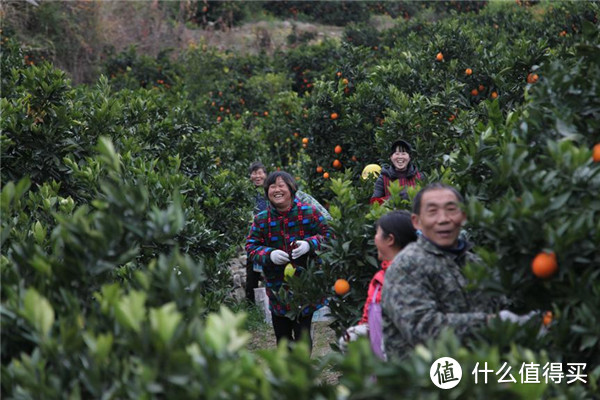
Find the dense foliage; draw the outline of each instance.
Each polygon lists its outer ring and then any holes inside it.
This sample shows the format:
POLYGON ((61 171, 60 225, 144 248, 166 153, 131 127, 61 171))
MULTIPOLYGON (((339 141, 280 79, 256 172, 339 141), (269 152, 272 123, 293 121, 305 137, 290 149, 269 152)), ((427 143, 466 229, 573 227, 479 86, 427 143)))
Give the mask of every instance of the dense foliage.
MULTIPOLYGON (((2 398, 352 398, 445 397, 428 378, 430 363, 442 355, 456 358, 463 367, 464 381, 451 392, 453 396, 503 398, 592 398, 600 392, 600 271, 600 163, 592 161, 591 148, 600 141, 600 41, 597 3, 436 2, 430 7, 396 10, 395 27, 378 32, 361 19, 347 26, 343 40, 300 45, 283 54, 244 56, 193 45, 176 61, 164 54, 154 59, 131 50, 114 56, 105 66, 105 74, 92 85, 73 86, 64 72, 47 62, 34 61, 7 29, 1 39, 1 243, 2 398), (322 255, 323 263, 292 282, 299 303, 327 291, 337 333, 358 320, 368 283, 376 269, 372 223, 388 209, 410 207, 396 194, 386 205, 368 205, 374 179, 359 179, 364 164, 386 163, 386 145, 399 136, 415 143, 417 164, 430 181, 442 180, 458 187, 467 196, 468 232, 485 264, 465 269, 472 283, 511 298, 513 311, 552 310, 555 317, 544 336, 538 336, 539 324, 521 327, 496 321, 467 343, 458 343, 451 331, 419 347, 404 361, 385 364, 375 360, 364 340, 351 345, 349 354, 311 360, 305 345, 251 353, 245 348, 248 335, 243 328, 244 314, 231 314, 230 279, 226 264, 246 235, 252 202, 246 167, 254 160, 292 172, 304 189, 329 206, 335 238, 322 255), (506 361, 516 369, 523 363, 586 363, 587 384, 475 384, 470 374, 478 361, 497 369, 506 361), (543 250, 555 252, 559 271, 547 280, 533 276, 530 265, 534 257, 543 250), (333 295, 332 284, 340 277, 350 280, 351 291, 343 297, 333 295), (331 368, 342 372, 339 383, 322 382, 320 373, 331 368)), ((339 7, 369 8, 380 3, 342 2, 339 7)), ((236 2, 207 2, 210 7, 237 7, 236 2)), ((279 2, 288 7, 304 7, 303 2, 279 2)))

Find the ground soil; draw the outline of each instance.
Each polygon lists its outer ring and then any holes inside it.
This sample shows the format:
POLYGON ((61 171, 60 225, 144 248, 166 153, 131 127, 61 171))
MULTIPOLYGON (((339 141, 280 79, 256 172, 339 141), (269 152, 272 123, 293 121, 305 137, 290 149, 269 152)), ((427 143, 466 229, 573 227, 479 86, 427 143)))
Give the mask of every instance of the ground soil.
MULTIPOLYGON (((337 340, 335 333, 329 326, 329 322, 313 322, 313 345, 312 358, 322 357, 333 351, 329 345, 337 340)), ((271 326, 267 324, 263 324, 250 332, 252 336, 248 345, 249 350, 254 351, 262 349, 276 348, 276 343, 274 333, 271 326)), ((330 384, 337 384, 339 377, 339 373, 332 371, 326 371, 323 375, 324 381, 330 384)))

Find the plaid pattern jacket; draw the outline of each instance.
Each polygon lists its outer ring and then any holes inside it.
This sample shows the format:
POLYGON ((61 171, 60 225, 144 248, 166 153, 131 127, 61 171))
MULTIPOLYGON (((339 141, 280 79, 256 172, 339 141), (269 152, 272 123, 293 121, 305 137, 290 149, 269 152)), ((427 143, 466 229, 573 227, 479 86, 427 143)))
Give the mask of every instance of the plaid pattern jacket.
MULTIPOLYGON (((270 301, 270 307, 275 315, 283 316, 290 308, 289 304, 284 298, 280 298, 278 293, 282 286, 286 289, 284 281, 284 273, 285 265, 274 265, 270 258, 270 254, 277 249, 285 251, 291 254, 290 244, 296 240, 306 240, 310 246, 309 256, 314 256, 316 250, 320 249, 322 242, 330 236, 329 228, 324 217, 313 206, 300 202, 296 199, 290 209, 286 212, 280 212, 269 205, 267 209, 256 215, 246 240, 246 251, 250 260, 263 266, 263 273, 265 280, 266 291, 270 301)), ((291 261, 297 266, 305 266, 308 257, 307 255, 291 261)), ((306 313, 311 312, 310 308, 306 313)))

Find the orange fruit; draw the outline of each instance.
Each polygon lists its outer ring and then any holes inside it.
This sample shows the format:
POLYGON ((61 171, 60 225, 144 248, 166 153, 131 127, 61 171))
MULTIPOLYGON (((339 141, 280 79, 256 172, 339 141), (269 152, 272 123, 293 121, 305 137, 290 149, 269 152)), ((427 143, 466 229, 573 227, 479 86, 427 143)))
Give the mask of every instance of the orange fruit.
POLYGON ((340 77, 342 74, 342 72, 338 71, 336 74, 337 77, 340 77))
POLYGON ((339 169, 340 169, 342 165, 340 161, 337 159, 335 159, 332 164, 334 168, 339 169))
POLYGON ((307 148, 308 146, 308 144, 307 143, 303 143, 302 146, 303 148, 307 148))
POLYGON ((343 78, 342 82, 344 85, 348 85, 349 82, 347 78, 343 78))
POLYGON ((264 113, 263 113, 265 117, 269 115, 269 112, 268 111, 264 111, 264 113))
POLYGON ((316 168, 316 172, 318 173, 322 173, 323 172, 323 168, 321 166, 317 166, 316 168))
POLYGON ((543 318, 542 322, 544 326, 546 326, 550 325, 553 320, 553 313, 550 311, 546 311, 543 316, 543 318))
POLYGON ((309 143, 309 139, 305 137, 305 138, 302 139, 302 143, 304 144, 308 144, 309 143))
POLYGON ((330 117, 332 120, 336 120, 338 118, 338 114, 336 112, 332 112, 334 113, 331 113, 330 117))
POLYGON ((350 285, 347 280, 341 278, 337 280, 336 281, 334 285, 334 290, 337 295, 342 296, 349 292, 350 290, 350 285))
POLYGON ((465 73, 468 77, 469 76, 472 74, 472 70, 471 68, 467 68, 465 71, 465 73))
POLYGON ((444 58, 443 54, 441 53, 443 52, 439 52, 438 54, 437 52, 436 59, 438 61, 442 61, 444 58))
POLYGON ((532 260, 531 266, 533 274, 539 278, 545 279, 550 277, 556 273, 558 269, 558 266, 556 256, 554 252, 547 253, 545 252, 541 252, 532 260))
POLYGON ((326 173, 323 173, 323 178, 325 179, 329 179, 330 176, 328 172, 324 172, 326 173))
POLYGON ((293 135, 294 137, 298 137, 299 135, 299 133, 298 132, 294 132, 293 135))
POLYGON ((600 143, 597 143, 593 148, 593 161, 597 163, 600 162, 600 143))
POLYGON ((478 95, 478 91, 475 87, 475 89, 472 89, 470 93, 471 93, 472 96, 476 96, 478 95))
POLYGON ((335 146, 334 151, 336 154, 340 154, 342 151, 342 147, 340 145, 336 145, 338 146, 335 146))
POLYGON ((482 85, 479 85, 478 90, 479 88, 479 92, 481 92, 486 88, 482 85))
POLYGON ((498 96, 497 92, 493 91, 495 92, 492 92, 490 96, 492 99, 496 99, 498 96))
POLYGON ((536 83, 539 77, 538 75, 533 73, 529 73, 527 77, 527 83, 534 84, 532 83, 536 83))

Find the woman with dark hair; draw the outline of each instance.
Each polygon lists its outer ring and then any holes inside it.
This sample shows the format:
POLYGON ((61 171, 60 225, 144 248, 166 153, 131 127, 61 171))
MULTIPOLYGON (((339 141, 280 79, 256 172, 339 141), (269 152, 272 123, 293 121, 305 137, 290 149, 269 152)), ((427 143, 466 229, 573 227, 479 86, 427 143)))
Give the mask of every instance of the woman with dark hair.
POLYGON ((424 179, 424 175, 415 166, 413 162, 413 150, 410 144, 406 140, 398 139, 390 145, 389 157, 392 166, 384 166, 380 174, 375 183, 374 191, 369 203, 379 202, 380 204, 389 199, 390 195, 389 186, 395 183, 404 189, 402 193, 403 197, 408 200, 408 196, 405 190, 407 186, 416 187, 416 182, 424 179))
POLYGON ((246 242, 246 251, 250 260, 263 266, 263 276, 265 280, 266 292, 269 299, 274 331, 278 343, 283 339, 297 342, 306 332, 311 346, 310 330, 313 313, 320 305, 310 305, 304 308, 296 319, 292 320, 286 316, 290 309, 290 297, 289 288, 284 279, 284 270, 289 263, 295 270, 295 274, 300 274, 302 269, 307 267, 309 258, 315 256, 322 243, 329 235, 329 229, 325 219, 314 206, 302 203, 295 198, 297 186, 291 175, 283 171, 270 173, 264 184, 265 192, 269 204, 266 209, 256 215, 246 242), (281 296, 280 291, 283 287, 285 294, 281 296))
POLYGON ((397 254, 409 243, 417 240, 417 234, 411 220, 411 214, 406 210, 401 211, 393 211, 380 217, 376 224, 376 231, 374 240, 377 251, 377 255, 382 267, 374 276, 369 285, 367 297, 363 310, 363 315, 358 324, 347 329, 344 335, 340 338, 339 345, 343 351, 346 347, 348 342, 354 340, 360 336, 369 335, 372 349, 379 357, 384 358, 382 342, 381 311, 380 307, 381 297, 381 291, 384 281, 385 272, 397 254))

